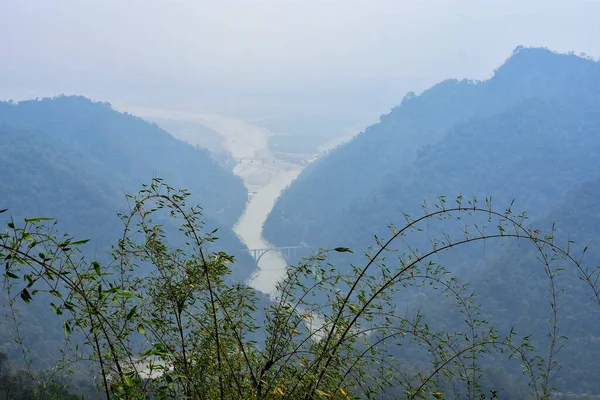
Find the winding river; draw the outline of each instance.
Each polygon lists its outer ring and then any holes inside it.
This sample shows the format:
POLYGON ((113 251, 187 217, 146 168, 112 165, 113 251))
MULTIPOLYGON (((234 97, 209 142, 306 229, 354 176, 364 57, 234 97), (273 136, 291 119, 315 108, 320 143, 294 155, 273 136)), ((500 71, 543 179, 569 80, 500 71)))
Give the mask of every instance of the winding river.
MULTIPOLYGON (((262 236, 263 226, 277 199, 282 191, 295 180, 306 164, 302 165, 290 163, 279 159, 269 150, 268 139, 270 132, 263 128, 241 120, 218 115, 219 116, 206 116, 200 121, 206 126, 222 134, 225 138, 225 145, 237 162, 233 172, 243 179, 250 194, 245 211, 234 227, 234 231, 238 237, 250 249, 262 249, 272 247, 262 236)), ((278 252, 272 251, 264 254, 258 264, 258 269, 249 281, 250 285, 256 289, 272 296, 276 296, 276 285, 285 275, 287 264, 284 258, 278 252)), ((307 164, 313 162, 333 148, 351 139, 352 134, 334 139, 319 147, 316 153, 306 160, 307 164)), ((290 242, 289 246, 298 245, 290 242)))
MULTIPOLYGON (((178 112, 152 110, 153 117, 164 117, 201 124, 223 135, 223 144, 236 162, 233 172, 242 178, 249 192, 249 198, 244 212, 234 227, 234 231, 240 240, 250 249, 265 249, 273 246, 262 238, 263 225, 281 192, 295 179, 302 170, 302 166, 277 159, 269 150, 268 141, 270 132, 264 128, 242 120, 208 112, 178 112)), ((285 275, 287 265, 285 259, 275 251, 264 254, 260 259, 257 270, 248 283, 256 289, 273 296, 277 282, 285 275)), ((170 132, 175 136, 194 145, 202 145, 200 137, 196 138, 192 132, 170 132)))
MULTIPOLYGON (((224 136, 224 145, 236 161, 233 172, 242 178, 249 192, 249 198, 244 212, 234 227, 234 232, 243 243, 250 249, 261 249, 273 247, 262 236, 263 226, 279 195, 298 175, 303 168, 299 165, 277 159, 270 151, 268 145, 269 131, 264 128, 252 124, 245 121, 215 114, 204 114, 197 117, 202 124, 224 136)), ((258 269, 250 279, 250 285, 261 292, 274 296, 277 282, 285 275, 287 265, 285 259, 278 253, 274 251, 263 254, 258 264, 258 269)))
MULTIPOLYGON (((183 122, 199 123, 223 135, 223 144, 236 162, 233 172, 242 178, 249 192, 249 198, 244 212, 234 227, 235 234, 250 249, 265 249, 273 246, 262 238, 263 226, 281 192, 299 175, 303 166, 278 159, 269 149, 268 140, 270 132, 266 129, 243 120, 205 111, 143 109, 139 109, 133 111, 151 118, 166 118, 183 122)), ((272 251, 264 254, 258 264, 258 269, 251 278, 249 283, 256 289, 272 296, 276 295, 276 284, 285 274, 287 265, 285 260, 279 253, 272 251)), ((307 160, 309 164, 331 149, 353 137, 351 136, 337 138, 321 146, 316 153, 307 160)), ((202 146, 202 138, 191 132, 170 131, 174 136, 191 144, 202 146)))
MULTIPOLYGON (((268 184, 257 190, 248 202, 244 213, 235 226, 234 231, 239 238, 251 249, 256 248, 268 248, 273 246, 262 238, 262 230, 264 223, 281 191, 295 179, 302 169, 299 167, 277 173, 268 184)), ((286 261, 279 253, 272 251, 264 254, 258 264, 258 269, 250 281, 250 285, 256 289, 273 296, 277 282, 285 275, 286 261)))

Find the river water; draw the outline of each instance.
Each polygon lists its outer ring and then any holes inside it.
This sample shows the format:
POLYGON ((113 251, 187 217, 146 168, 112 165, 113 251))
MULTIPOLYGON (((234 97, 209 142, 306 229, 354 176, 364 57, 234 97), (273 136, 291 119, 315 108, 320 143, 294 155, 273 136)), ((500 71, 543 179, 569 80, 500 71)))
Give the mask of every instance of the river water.
MULTIPOLYGON (((281 171, 274 176, 269 183, 256 191, 247 204, 246 210, 235 226, 234 231, 239 238, 244 242, 249 249, 266 248, 273 246, 262 238, 262 230, 264 223, 281 191, 295 179, 302 169, 298 167, 285 171, 281 171)), ((259 261, 257 270, 249 282, 251 286, 260 291, 274 296, 277 282, 281 280, 285 274, 286 266, 286 261, 278 252, 272 251, 264 254, 259 261)))
MULTIPOLYGON (((302 166, 281 160, 271 153, 268 145, 270 132, 264 128, 240 119, 208 112, 191 112, 156 110, 151 110, 153 117, 162 117, 201 124, 221 134, 224 139, 224 145, 236 162, 233 172, 242 178, 249 192, 249 198, 244 212, 234 227, 235 234, 250 249, 261 249, 273 247, 261 237, 263 225, 281 192, 295 179, 302 170, 302 166)), ((279 253, 272 251, 263 255, 258 264, 258 269, 250 279, 250 286, 274 297, 276 284, 285 274, 287 263, 279 253)), ((193 132, 182 133, 174 130, 173 135, 193 145, 202 145, 201 137, 195 137, 193 132)))
MULTIPOLYGON (((249 192, 249 198, 244 212, 234 227, 235 234, 250 249, 261 249, 273 247, 262 236, 263 226, 279 195, 299 174, 305 165, 314 161, 333 148, 350 139, 352 136, 339 137, 321 146, 315 154, 306 160, 303 166, 278 159, 269 149, 269 137, 271 133, 265 128, 240 119, 214 113, 204 110, 184 110, 144 109, 128 107, 130 111, 153 118, 165 118, 184 122, 199 123, 221 134, 224 139, 224 145, 236 162, 233 172, 242 178, 249 192)), ((284 277, 287 266, 285 259, 274 250, 263 254, 258 264, 258 269, 250 279, 250 285, 261 292, 275 296, 277 282, 284 277)), ((193 145, 202 146, 202 137, 196 137, 194 132, 183 132, 171 131, 174 136, 193 145)), ((290 247, 299 243, 288 243, 290 247)))
MULTIPOLYGON (((302 166, 277 159, 271 152, 268 145, 270 132, 266 129, 243 120, 215 114, 205 114, 197 117, 201 123, 219 133, 225 138, 224 145, 236 161, 233 172, 242 178, 249 192, 249 198, 244 212, 234 227, 234 232, 243 243, 250 249, 264 249, 274 247, 262 238, 263 225, 281 192, 295 179, 302 170, 302 166)), ((261 292, 274 296, 277 282, 285 275, 287 264, 284 258, 276 251, 270 251, 263 255, 258 264, 258 269, 250 279, 250 285, 261 292)))
MULTIPOLYGON (((303 165, 295 164, 278 159, 269 149, 268 142, 270 132, 263 128, 241 120, 220 115, 216 117, 204 118, 201 123, 220 133, 226 138, 225 145, 237 162, 233 172, 242 178, 250 194, 245 211, 234 227, 234 231, 240 240, 250 249, 263 249, 274 247, 262 237, 263 226, 277 199, 283 190, 293 182, 307 164, 313 162, 332 149, 350 139, 351 135, 336 138, 322 145, 303 165)), ((258 262, 258 268, 248 283, 257 290, 275 297, 277 284, 285 275, 287 264, 283 256, 274 250, 264 254, 258 262)), ((287 246, 296 246, 300 243, 286 243, 287 246)))

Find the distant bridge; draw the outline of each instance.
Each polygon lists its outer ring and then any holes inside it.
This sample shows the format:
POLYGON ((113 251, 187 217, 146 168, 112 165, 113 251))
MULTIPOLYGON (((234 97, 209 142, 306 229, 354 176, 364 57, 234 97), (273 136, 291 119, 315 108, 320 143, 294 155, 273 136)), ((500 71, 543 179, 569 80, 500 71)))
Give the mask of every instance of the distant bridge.
POLYGON ((306 245, 302 245, 296 246, 275 247, 255 249, 249 249, 250 254, 254 257, 256 265, 264 255, 269 252, 275 252, 281 255, 285 260, 288 265, 290 264, 292 259, 296 256, 298 249, 307 249, 310 247, 306 245))

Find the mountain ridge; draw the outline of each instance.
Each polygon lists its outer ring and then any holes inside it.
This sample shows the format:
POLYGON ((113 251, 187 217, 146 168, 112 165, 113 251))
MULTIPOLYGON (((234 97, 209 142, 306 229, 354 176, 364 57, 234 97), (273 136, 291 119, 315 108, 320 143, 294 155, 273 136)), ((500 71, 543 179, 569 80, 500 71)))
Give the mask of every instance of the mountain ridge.
MULTIPOLYGON (((573 100, 594 104, 600 91, 600 63, 572 55, 557 54, 545 49, 522 49, 516 51, 496 72, 493 78, 484 82, 446 80, 417 96, 409 93, 401 104, 350 142, 341 146, 303 171, 298 178, 279 198, 265 225, 264 234, 269 241, 278 244, 287 238, 287 242, 308 241, 309 236, 324 237, 323 230, 332 229, 344 222, 345 229, 328 237, 340 236, 340 244, 344 242, 345 232, 363 229, 357 221, 356 214, 370 209, 372 200, 377 199, 388 204, 394 201, 385 191, 394 187, 402 174, 421 156, 443 141, 451 131, 459 130, 471 121, 484 119, 515 108, 525 108, 539 101, 551 101, 566 105, 573 100), (516 81, 509 88, 505 83, 511 76, 516 81), (538 75, 537 70, 548 65, 548 71, 538 75), (547 84, 553 78, 555 85, 547 84), (519 68, 527 68, 519 73, 519 68)), ((315 246, 333 246, 332 241, 316 241, 315 246)), ((453 151, 450 143, 450 147, 440 150, 440 154, 453 151)), ((436 194, 456 195, 460 189, 456 188, 454 192, 436 194)), ((394 215, 384 215, 387 220, 376 220, 382 224, 394 215)), ((416 190, 410 193, 423 198, 416 190)))

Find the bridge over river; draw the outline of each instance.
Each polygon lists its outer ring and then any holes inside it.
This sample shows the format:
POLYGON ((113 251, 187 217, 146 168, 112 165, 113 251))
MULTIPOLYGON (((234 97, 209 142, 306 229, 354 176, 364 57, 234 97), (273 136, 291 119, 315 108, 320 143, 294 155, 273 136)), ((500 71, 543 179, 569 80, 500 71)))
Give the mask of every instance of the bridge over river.
POLYGON ((252 255, 256 263, 257 264, 264 255, 269 252, 275 252, 281 255, 285 260, 288 265, 290 264, 292 259, 296 256, 297 252, 302 249, 310 249, 310 247, 306 245, 301 245, 297 246, 271 247, 265 248, 249 249, 250 254, 252 255))

